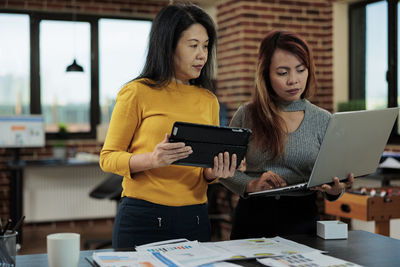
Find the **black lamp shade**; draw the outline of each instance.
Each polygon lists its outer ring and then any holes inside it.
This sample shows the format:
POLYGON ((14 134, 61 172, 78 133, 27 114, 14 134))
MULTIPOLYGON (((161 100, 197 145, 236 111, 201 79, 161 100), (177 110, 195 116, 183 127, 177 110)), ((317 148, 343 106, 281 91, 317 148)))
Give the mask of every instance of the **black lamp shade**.
POLYGON ((82 72, 84 71, 83 67, 77 64, 76 59, 74 59, 72 64, 68 66, 67 65, 66 71, 69 72, 82 72))

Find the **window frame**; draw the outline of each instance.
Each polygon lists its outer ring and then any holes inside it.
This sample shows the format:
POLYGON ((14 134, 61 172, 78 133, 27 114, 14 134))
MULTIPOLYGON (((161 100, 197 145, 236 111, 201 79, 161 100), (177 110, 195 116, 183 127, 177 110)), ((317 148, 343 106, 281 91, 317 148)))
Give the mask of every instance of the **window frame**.
POLYGON ((29 16, 30 24, 30 67, 30 114, 41 114, 41 99, 40 76, 40 65, 39 28, 41 20, 50 20, 86 22, 90 24, 90 62, 91 66, 90 81, 90 123, 90 132, 67 133, 66 135, 61 136, 57 133, 46 133, 46 140, 63 139, 96 139, 96 127, 100 122, 101 111, 100 107, 99 90, 99 19, 106 19, 136 20, 141 21, 152 21, 152 19, 146 18, 112 15, 104 16, 100 15, 78 14, 73 12, 59 13, 55 13, 36 11, 20 11, 4 9, 0 9, 0 13, 19 14, 25 14, 29 16))
MULTIPOLYGON (((349 5, 349 47, 350 51, 349 64, 349 100, 354 100, 362 98, 365 99, 365 70, 360 76, 360 72, 357 66, 364 65, 365 67, 366 57, 365 53, 366 41, 366 23, 365 19, 366 15, 366 6, 370 4, 383 1, 387 1, 388 21, 388 63, 386 78, 388 85, 388 107, 400 107, 397 98, 398 81, 397 72, 398 68, 397 64, 398 60, 397 41, 397 30, 398 16, 397 9, 400 4, 400 1, 396 0, 369 0, 355 3, 349 5), (354 14, 358 11, 358 15, 354 14), (358 27, 354 24, 358 23, 358 27)), ((388 141, 389 144, 400 144, 400 135, 397 131, 398 127, 399 119, 397 119, 388 141)))

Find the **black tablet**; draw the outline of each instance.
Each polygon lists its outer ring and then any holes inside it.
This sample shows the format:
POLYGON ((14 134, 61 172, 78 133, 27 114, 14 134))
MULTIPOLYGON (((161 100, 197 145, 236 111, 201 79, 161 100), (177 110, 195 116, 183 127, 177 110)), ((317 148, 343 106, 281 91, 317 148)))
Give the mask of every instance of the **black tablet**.
POLYGON ((186 158, 174 162, 173 164, 192 166, 205 167, 213 168, 214 162, 214 157, 220 153, 227 151, 230 155, 235 154, 237 155, 237 166, 239 166, 246 153, 247 149, 248 140, 251 134, 251 129, 208 125, 182 122, 175 122, 172 128, 170 138, 170 142, 184 142, 187 146, 191 146, 194 152, 186 158))

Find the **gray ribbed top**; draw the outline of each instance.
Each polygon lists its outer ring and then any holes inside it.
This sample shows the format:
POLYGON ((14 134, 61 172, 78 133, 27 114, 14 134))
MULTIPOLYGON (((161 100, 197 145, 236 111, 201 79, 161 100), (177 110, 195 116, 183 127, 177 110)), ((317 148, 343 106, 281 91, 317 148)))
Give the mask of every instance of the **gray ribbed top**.
MULTIPOLYGON (((263 172, 271 171, 276 173, 283 177, 289 185, 306 181, 310 175, 326 130, 331 114, 327 111, 318 107, 307 100, 304 99, 288 103, 284 107, 284 111, 295 111, 304 110, 304 118, 297 130, 289 134, 285 148, 285 152, 282 158, 274 160, 269 160, 269 153, 262 150, 256 147, 252 138, 250 139, 246 156, 246 173, 236 171, 234 177, 227 179, 220 179, 219 181, 230 190, 244 197, 246 185, 252 179, 259 178, 263 172)), ((236 127, 252 128, 252 123, 247 105, 242 105, 235 114, 231 122, 231 126, 236 127)), ((298 195, 298 193, 287 193, 287 195, 298 195)))

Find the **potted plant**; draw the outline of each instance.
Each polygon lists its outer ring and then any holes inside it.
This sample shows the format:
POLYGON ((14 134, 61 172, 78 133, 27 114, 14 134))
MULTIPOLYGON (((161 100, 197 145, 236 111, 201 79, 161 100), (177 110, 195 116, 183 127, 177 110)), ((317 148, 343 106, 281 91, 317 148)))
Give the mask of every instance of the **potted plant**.
POLYGON ((53 157, 57 159, 66 159, 67 157, 66 141, 67 135, 67 129, 66 124, 60 122, 58 125, 58 129, 59 129, 57 134, 58 138, 54 143, 53 146, 53 157))
POLYGON ((338 112, 353 111, 364 110, 366 109, 366 105, 365 100, 359 99, 361 100, 349 100, 348 102, 344 102, 338 103, 338 112))

